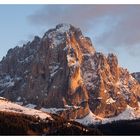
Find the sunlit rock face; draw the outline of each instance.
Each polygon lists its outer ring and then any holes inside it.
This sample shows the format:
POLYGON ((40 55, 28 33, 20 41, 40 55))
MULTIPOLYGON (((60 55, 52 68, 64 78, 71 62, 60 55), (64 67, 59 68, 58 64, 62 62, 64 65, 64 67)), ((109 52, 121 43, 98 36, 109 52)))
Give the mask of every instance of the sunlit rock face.
POLYGON ((3 96, 13 101, 22 103, 25 105, 31 103, 36 104, 38 108, 44 107, 45 108, 58 108, 60 109, 58 113, 64 117, 72 119, 78 118, 82 118, 88 114, 90 110, 97 115, 104 117, 110 117, 118 114, 125 110, 126 106, 129 105, 137 108, 138 104, 138 98, 140 94, 140 86, 138 82, 130 75, 128 71, 120 67, 119 67, 117 58, 114 54, 110 54, 106 56, 101 53, 95 51, 91 41, 88 37, 84 37, 80 29, 68 24, 59 24, 53 29, 47 31, 42 38, 36 36, 32 42, 29 42, 21 47, 15 47, 14 49, 10 49, 7 54, 0 63, 0 96, 3 96))
POLYGON ((110 117, 116 115, 117 115, 125 109, 127 105, 131 106, 132 107, 138 107, 138 98, 140 94, 140 86, 138 82, 131 76, 127 70, 120 67, 119 68, 117 58, 114 54, 110 54, 106 57, 101 53, 97 53, 97 52, 92 56, 88 57, 85 62, 84 62, 82 67, 83 73, 83 79, 85 80, 85 84, 87 88, 89 95, 89 106, 91 111, 98 115, 102 117, 110 117))

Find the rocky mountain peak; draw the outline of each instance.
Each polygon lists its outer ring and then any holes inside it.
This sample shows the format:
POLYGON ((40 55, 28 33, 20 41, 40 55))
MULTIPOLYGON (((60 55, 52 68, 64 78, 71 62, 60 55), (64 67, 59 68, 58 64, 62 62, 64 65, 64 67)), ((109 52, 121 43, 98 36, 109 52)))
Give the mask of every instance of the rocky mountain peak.
POLYGON ((61 24, 56 25, 56 27, 47 31, 46 34, 48 34, 54 31, 58 33, 62 33, 61 34, 65 33, 69 33, 72 32, 70 33, 74 32, 78 33, 78 32, 82 34, 81 30, 79 29, 81 28, 78 28, 70 24, 65 23, 61 23, 61 24))
POLYGON ((66 36, 66 33, 68 35, 77 34, 77 36, 79 32, 79 35, 82 35, 82 33, 80 29, 75 27, 70 24, 62 23, 64 24, 60 24, 56 25, 56 27, 49 30, 44 34, 44 37, 52 38, 54 36, 52 35, 57 36, 57 35, 60 36, 66 36))
POLYGON ((73 119, 80 118, 84 117, 91 111, 97 115, 104 117, 110 117, 118 114, 124 111, 127 105, 134 107, 138 107, 138 99, 140 95, 140 86, 136 80, 129 74, 129 72, 120 67, 119 67, 117 58, 114 54, 110 54, 106 57, 103 53, 96 52, 89 37, 84 37, 84 36, 79 28, 77 28, 69 24, 59 24, 54 28, 47 31, 42 38, 36 36, 32 42, 29 42, 21 47, 16 47, 9 50, 6 56, 0 63, 0 95, 14 101, 24 105, 31 104, 35 104, 37 108, 55 108, 56 112, 63 116, 67 118, 73 119))

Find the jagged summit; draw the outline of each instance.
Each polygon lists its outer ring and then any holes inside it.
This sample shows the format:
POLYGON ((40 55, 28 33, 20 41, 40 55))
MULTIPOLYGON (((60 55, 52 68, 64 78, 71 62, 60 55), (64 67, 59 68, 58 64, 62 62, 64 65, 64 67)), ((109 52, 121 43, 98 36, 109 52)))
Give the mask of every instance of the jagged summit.
POLYGON ((67 34, 71 34, 73 32, 77 30, 81 30, 80 29, 75 27, 70 24, 63 23, 61 24, 56 25, 56 27, 48 30, 44 35, 44 37, 46 37, 50 38, 55 34, 62 36, 63 34, 63 36, 67 34))
POLYGON ((33 104, 38 108, 52 108, 49 110, 54 110, 61 115, 67 118, 74 119, 79 118, 83 118, 91 112, 101 117, 111 117, 117 115, 125 110, 128 105, 134 108, 138 107, 139 98, 140 94, 140 86, 138 82, 130 75, 128 71, 120 67, 119 68, 117 57, 113 54, 109 54, 107 58, 103 53, 96 52, 90 38, 84 37, 80 29, 73 26, 69 24, 59 24, 53 29, 48 30, 42 38, 35 37, 33 41, 28 43, 22 47, 17 47, 11 50, 9 50, 6 56, 0 63, 0 95, 14 101, 24 105, 33 104))
POLYGON ((69 41, 72 36, 76 36, 77 39, 84 38, 80 29, 75 27, 70 24, 66 24, 62 23, 64 24, 59 24, 54 28, 49 30, 44 34, 43 38, 44 42, 45 40, 49 40, 49 41, 51 44, 52 49, 54 46, 56 47, 61 44, 65 43, 69 43, 69 41))
POLYGON ((48 30, 45 34, 49 34, 49 33, 54 31, 57 32, 62 33, 66 33, 67 31, 67 33, 74 30, 80 30, 80 28, 76 28, 76 27, 70 24, 65 23, 61 23, 61 24, 56 25, 56 27, 48 30))

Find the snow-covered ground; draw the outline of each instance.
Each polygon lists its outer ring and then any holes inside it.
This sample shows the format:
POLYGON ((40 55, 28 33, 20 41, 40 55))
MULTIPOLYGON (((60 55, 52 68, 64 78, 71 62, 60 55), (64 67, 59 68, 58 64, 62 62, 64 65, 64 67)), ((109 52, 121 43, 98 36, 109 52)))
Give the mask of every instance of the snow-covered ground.
MULTIPOLYGON (((53 118, 47 113, 56 113, 60 111, 66 110, 68 108, 41 108, 40 110, 32 109, 37 105, 29 104, 25 107, 22 106, 15 103, 13 103, 2 97, 0 97, 0 111, 12 112, 26 114, 28 115, 40 117, 42 119, 48 118, 52 120, 53 118)), ((131 120, 135 119, 140 118, 140 102, 139 105, 139 109, 137 110, 134 109, 136 108, 133 108, 127 105, 127 106, 126 110, 121 113, 117 116, 109 118, 104 118, 97 116, 90 111, 88 115, 85 117, 81 119, 74 120, 82 124, 87 125, 92 124, 96 124, 100 123, 102 124, 109 123, 113 121, 122 120, 131 120)))
MULTIPOLYGON (((103 124, 108 123, 119 120, 131 120, 135 119, 140 118, 140 102, 139 105, 139 110, 134 110, 136 109, 129 106, 127 106, 126 110, 121 113, 117 116, 109 118, 104 118, 97 116, 90 111, 90 113, 85 117, 81 119, 78 119, 74 120, 82 124, 87 125, 92 124, 96 124, 100 123, 103 124)), ((56 114, 60 111, 63 111, 68 109, 66 108, 41 108, 40 110, 44 112, 46 112, 56 114)))
POLYGON ((110 98, 106 100, 107 105, 108 104, 111 104, 117 101, 113 100, 110 96, 110 98))
POLYGON ((25 107, 33 109, 38 105, 31 104, 27 104, 25 107))
POLYGON ((132 120, 140 117, 135 114, 135 109, 129 106, 127 106, 126 110, 121 113, 117 116, 109 118, 105 118, 102 120, 102 124, 108 123, 113 121, 122 120, 132 120))
POLYGON ((40 110, 44 112, 52 113, 53 114, 57 114, 58 111, 62 111, 67 109, 63 108, 41 108, 40 110))
POLYGON ((90 113, 85 117, 81 119, 78 119, 74 120, 82 124, 87 125, 92 124, 96 124, 100 123, 102 124, 109 123, 114 121, 123 120, 131 120, 135 119, 140 118, 140 105, 139 103, 139 108, 138 110, 134 110, 136 109, 129 106, 127 106, 126 110, 121 113, 117 116, 109 118, 102 118, 98 116, 97 116, 90 111, 90 113))
POLYGON ((49 114, 38 110, 25 107, 19 105, 6 100, 6 99, 1 97, 0 100, 0 111, 11 112, 20 113, 29 115, 39 117, 42 119, 48 118, 52 120, 53 119, 49 114))
POLYGON ((94 124, 100 123, 102 118, 98 117, 95 115, 90 111, 90 112, 87 116, 82 119, 76 119, 75 121, 79 122, 80 123, 85 125, 94 124))
POLYGON ((40 110, 44 112, 55 114, 56 114, 60 111, 64 111, 70 109, 77 109, 81 107, 79 106, 75 106, 65 105, 65 108, 41 108, 40 110))

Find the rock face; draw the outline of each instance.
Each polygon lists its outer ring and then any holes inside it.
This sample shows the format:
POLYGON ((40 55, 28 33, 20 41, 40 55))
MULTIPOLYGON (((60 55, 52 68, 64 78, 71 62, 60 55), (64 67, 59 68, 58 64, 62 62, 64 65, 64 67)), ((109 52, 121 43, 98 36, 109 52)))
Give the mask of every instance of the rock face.
POLYGON ((61 115, 72 119, 81 118, 87 115, 91 111, 97 115, 104 117, 110 117, 118 114, 125 110, 126 106, 129 105, 137 108, 138 104, 138 100, 140 95, 140 86, 138 82, 131 76, 127 70, 122 68, 118 66, 118 62, 117 57, 113 54, 109 54, 107 57, 101 53, 95 51, 90 39, 88 37, 84 37, 80 29, 68 24, 59 24, 53 29, 47 31, 42 38, 36 36, 32 42, 29 42, 21 47, 15 47, 14 49, 10 49, 7 54, 0 63, 0 95, 9 99, 16 102, 21 102, 25 105, 31 103, 36 104, 38 108, 44 107, 47 108, 62 108, 61 115))
POLYGON ((106 57, 101 53, 96 53, 92 56, 88 57, 88 61, 87 59, 83 64, 84 66, 82 67, 83 71, 83 76, 85 80, 85 84, 89 92, 89 106, 91 111, 98 115, 102 117, 110 117, 116 115, 117 115, 125 109, 127 105, 131 106, 132 107, 138 107, 138 98, 140 94, 140 86, 138 82, 131 76, 127 70, 120 67, 119 68, 117 58, 114 54, 110 54, 106 57))
POLYGON ((140 84, 140 72, 134 72, 136 73, 132 73, 132 75, 140 84))

